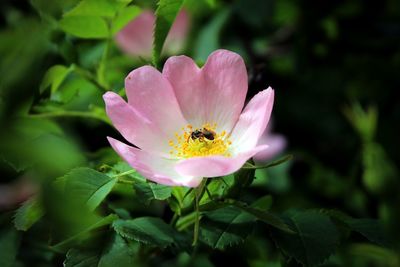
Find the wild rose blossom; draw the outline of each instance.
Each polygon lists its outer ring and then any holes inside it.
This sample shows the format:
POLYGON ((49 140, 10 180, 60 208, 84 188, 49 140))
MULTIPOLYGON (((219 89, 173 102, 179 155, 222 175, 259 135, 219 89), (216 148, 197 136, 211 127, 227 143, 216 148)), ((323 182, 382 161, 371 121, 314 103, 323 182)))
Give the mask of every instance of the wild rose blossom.
POLYGON ((283 135, 277 134, 272 133, 271 130, 270 123, 269 123, 266 128, 264 132, 260 137, 258 143, 258 145, 268 145, 268 149, 265 150, 260 152, 253 156, 253 160, 258 164, 263 164, 277 155, 282 152, 285 148, 287 144, 286 138, 283 135))
POLYGON ((240 169, 245 162, 256 154, 267 149, 269 145, 257 145, 258 142, 268 123, 273 106, 274 92, 270 87, 255 95, 243 110, 247 89, 247 71, 243 60, 238 54, 225 50, 217 50, 210 55, 204 66, 200 68, 187 56, 172 56, 166 61, 162 73, 150 66, 144 66, 132 71, 125 79, 125 87, 128 99, 128 103, 115 93, 107 92, 104 96, 106 111, 113 124, 125 139, 137 147, 130 146, 110 137, 107 138, 114 150, 127 162, 147 179, 161 184, 194 187, 198 186, 203 177, 215 177, 227 175, 240 169))
MULTIPOLYGON (((115 39, 117 44, 125 53, 135 57, 151 58, 152 52, 153 32, 155 21, 155 14, 150 10, 145 10, 130 22, 120 31, 116 34, 115 39)), ((189 28, 189 16, 186 10, 181 10, 178 14, 171 28, 164 45, 163 52, 169 55, 176 54, 183 49, 189 28)))

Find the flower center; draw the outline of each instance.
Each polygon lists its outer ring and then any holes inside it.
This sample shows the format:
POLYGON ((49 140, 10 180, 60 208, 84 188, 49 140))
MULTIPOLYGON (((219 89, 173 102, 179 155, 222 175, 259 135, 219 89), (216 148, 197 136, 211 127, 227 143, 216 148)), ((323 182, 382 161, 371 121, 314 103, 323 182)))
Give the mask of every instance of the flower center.
POLYGON ((170 152, 171 155, 182 158, 186 158, 203 156, 216 155, 220 155, 230 157, 231 155, 228 150, 228 149, 231 144, 231 142, 225 130, 218 134, 215 130, 217 125, 204 124, 201 128, 192 130, 193 128, 190 124, 182 128, 182 133, 175 133, 176 140, 169 140, 169 144, 172 148, 170 152))

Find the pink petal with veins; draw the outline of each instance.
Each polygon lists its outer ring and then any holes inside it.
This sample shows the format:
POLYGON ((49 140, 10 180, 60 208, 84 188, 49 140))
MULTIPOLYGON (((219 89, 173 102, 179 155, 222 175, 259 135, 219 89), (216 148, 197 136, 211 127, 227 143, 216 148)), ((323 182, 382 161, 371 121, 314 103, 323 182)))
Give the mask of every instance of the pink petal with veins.
POLYGON ((226 50, 217 50, 210 55, 203 68, 198 68, 194 61, 188 57, 184 56, 179 56, 171 57, 166 61, 163 71, 163 75, 171 84, 174 89, 177 98, 183 114, 187 121, 192 124, 195 128, 200 128, 203 124, 212 122, 217 124, 217 130, 230 132, 235 124, 243 108, 248 87, 247 82, 247 71, 243 59, 236 53, 226 50))

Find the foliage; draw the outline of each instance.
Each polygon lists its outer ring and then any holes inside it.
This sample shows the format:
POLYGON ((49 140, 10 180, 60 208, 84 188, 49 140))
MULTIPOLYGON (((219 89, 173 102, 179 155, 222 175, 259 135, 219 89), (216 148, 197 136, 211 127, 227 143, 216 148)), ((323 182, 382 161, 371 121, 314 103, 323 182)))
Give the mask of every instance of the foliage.
POLYGON ((37 198, 33 198, 28 200, 19 208, 18 209, 15 214, 14 221, 15 228, 18 230, 26 231, 36 222, 43 216, 43 208, 40 202, 37 198))
POLYGON ((292 212, 284 215, 284 218, 291 227, 296 231, 295 235, 286 234, 281 232, 275 232, 273 237, 277 245, 287 256, 292 257, 299 262, 307 266, 313 266, 321 263, 325 260, 332 254, 339 242, 338 233, 334 225, 330 220, 328 216, 312 211, 307 211, 303 212, 292 212))

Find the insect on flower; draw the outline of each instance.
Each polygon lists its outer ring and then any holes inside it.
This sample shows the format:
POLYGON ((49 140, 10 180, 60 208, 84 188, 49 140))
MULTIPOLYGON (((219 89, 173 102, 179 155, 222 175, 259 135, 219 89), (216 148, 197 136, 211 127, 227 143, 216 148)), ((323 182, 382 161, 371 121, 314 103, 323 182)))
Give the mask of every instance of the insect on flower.
POLYGON ((199 139, 202 141, 204 141, 204 138, 208 140, 214 140, 216 133, 213 131, 206 128, 202 128, 204 129, 198 129, 191 132, 190 137, 192 140, 199 139))
POLYGON ((126 140, 137 147, 131 146, 109 137, 109 141, 114 150, 127 162, 147 179, 161 184, 197 187, 203 178, 224 176, 234 172, 241 168, 246 161, 258 153, 268 149, 268 145, 258 143, 268 123, 271 114, 274 98, 274 91, 270 88, 263 90, 253 97, 243 110, 247 89, 247 71, 243 60, 238 54, 225 50, 217 50, 211 54, 202 68, 198 67, 193 60, 185 56, 172 56, 166 61, 162 73, 150 66, 144 66, 132 71, 125 80, 128 103, 115 93, 107 92, 104 96, 107 113, 113 124, 126 140))

